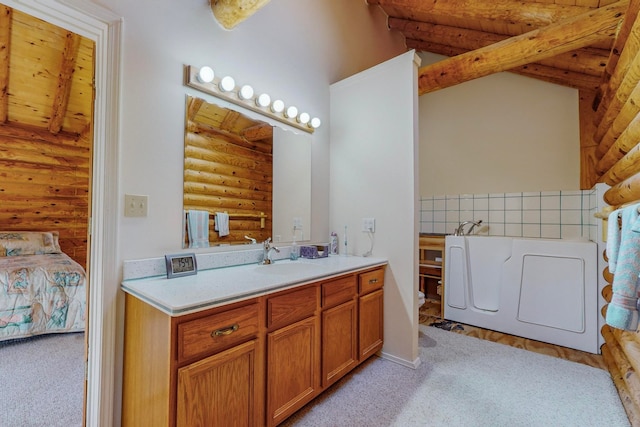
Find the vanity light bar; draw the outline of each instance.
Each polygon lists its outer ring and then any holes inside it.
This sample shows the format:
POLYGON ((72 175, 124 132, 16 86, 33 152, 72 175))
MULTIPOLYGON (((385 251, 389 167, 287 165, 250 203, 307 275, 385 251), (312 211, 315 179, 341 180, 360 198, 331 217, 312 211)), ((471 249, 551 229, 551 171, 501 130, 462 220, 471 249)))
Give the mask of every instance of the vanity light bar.
POLYGON ((232 77, 228 76, 218 78, 210 67, 203 67, 199 70, 196 66, 185 65, 185 85, 264 115, 304 131, 311 133, 320 126, 321 120, 315 117, 311 118, 307 112, 299 112, 295 106, 286 107, 283 101, 279 99, 271 100, 268 94, 262 93, 255 95, 252 87, 248 85, 237 87, 232 77))

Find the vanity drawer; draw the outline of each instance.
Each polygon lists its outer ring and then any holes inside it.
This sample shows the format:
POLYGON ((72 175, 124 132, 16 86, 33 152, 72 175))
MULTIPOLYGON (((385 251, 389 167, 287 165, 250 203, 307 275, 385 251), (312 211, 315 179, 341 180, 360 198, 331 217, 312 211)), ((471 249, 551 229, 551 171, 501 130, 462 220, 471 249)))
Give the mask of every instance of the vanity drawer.
POLYGON ((273 297, 267 298, 267 326, 269 329, 282 327, 311 316, 314 315, 318 307, 318 286, 314 285, 273 297))
POLYGON ((178 360, 182 361, 200 355, 216 352, 257 336, 259 328, 259 303, 249 305, 181 323, 177 327, 178 360))
POLYGON ((375 290, 382 288, 384 283, 384 268, 374 270, 370 271, 360 274, 359 281, 359 290, 360 294, 366 294, 375 290))
POLYGON ((322 307, 326 308, 334 306, 354 298, 357 294, 357 279, 355 275, 351 275, 346 277, 342 277, 322 284, 322 307))

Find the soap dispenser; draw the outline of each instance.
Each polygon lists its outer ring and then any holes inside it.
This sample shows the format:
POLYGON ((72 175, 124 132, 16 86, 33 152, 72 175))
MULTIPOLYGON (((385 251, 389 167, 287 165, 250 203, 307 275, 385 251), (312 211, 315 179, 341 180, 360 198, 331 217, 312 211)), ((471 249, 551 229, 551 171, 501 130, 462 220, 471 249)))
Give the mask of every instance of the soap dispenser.
POLYGON ((296 241, 296 236, 294 232, 293 237, 293 239, 291 247, 290 258, 292 260, 297 260, 299 257, 300 252, 299 247, 296 241))

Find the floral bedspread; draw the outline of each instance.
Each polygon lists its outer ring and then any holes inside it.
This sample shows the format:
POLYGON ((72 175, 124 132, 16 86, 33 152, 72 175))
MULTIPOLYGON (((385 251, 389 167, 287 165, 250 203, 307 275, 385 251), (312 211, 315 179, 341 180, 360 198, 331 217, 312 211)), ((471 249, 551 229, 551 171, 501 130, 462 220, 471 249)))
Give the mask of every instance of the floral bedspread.
POLYGON ((86 275, 83 268, 64 253, 53 254, 0 257, 0 341, 50 333, 73 332, 83 331, 85 327, 86 305, 86 275))

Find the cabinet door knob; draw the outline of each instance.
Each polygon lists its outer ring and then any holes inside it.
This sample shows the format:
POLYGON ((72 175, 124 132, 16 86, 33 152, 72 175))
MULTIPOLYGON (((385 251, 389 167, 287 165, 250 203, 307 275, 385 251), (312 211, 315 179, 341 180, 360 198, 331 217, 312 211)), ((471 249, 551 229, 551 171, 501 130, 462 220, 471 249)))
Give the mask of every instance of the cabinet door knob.
POLYGON ((231 334, 239 329, 239 326, 236 322, 236 324, 216 330, 211 333, 211 337, 222 336, 230 335, 231 334))
POLYGON ((372 279, 370 279, 369 282, 370 284, 377 283, 378 279, 376 278, 372 279))

